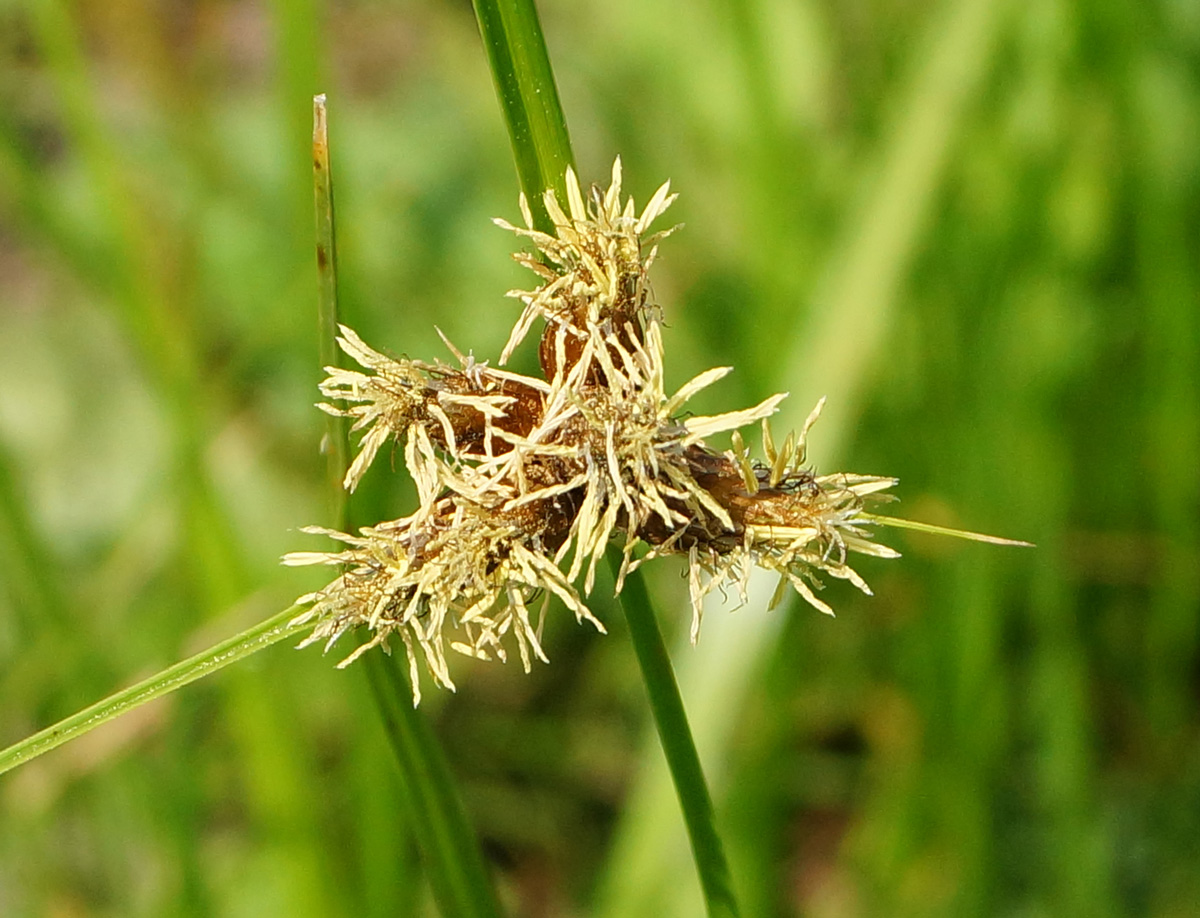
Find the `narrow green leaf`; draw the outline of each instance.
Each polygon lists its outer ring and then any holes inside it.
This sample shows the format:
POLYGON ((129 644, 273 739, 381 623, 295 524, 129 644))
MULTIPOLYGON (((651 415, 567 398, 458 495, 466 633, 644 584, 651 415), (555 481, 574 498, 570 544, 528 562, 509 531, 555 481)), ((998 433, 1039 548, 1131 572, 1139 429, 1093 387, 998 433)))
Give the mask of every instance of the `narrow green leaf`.
MULTIPOLYGON (((340 365, 340 352, 336 342, 339 320, 334 200, 328 136, 326 97, 321 93, 313 98, 313 158, 316 225, 316 259, 318 271, 318 312, 320 365, 324 367, 340 365)), ((349 462, 349 452, 347 426, 344 418, 327 414, 325 439, 323 445, 327 460, 327 492, 330 498, 331 526, 340 530, 346 527, 347 501, 342 479, 349 462)))
MULTIPOLYGON (((669 656, 640 572, 636 571, 626 577, 620 600, 629 626, 630 634, 649 699, 654 720, 683 814, 708 914, 712 918, 732 918, 739 914, 722 843, 716 825, 712 802, 669 656)), ((610 554, 615 573, 618 565, 610 554)))
POLYGON ((425 715, 411 703, 411 688, 403 671, 389 657, 373 651, 361 659, 386 732, 402 775, 401 790, 410 824, 414 828, 428 877, 443 918, 498 918, 503 914, 481 852, 452 779, 449 766, 425 715))
POLYGON ((8 771, 121 715, 154 699, 159 698, 303 630, 307 626, 290 624, 300 609, 294 605, 245 631, 166 669, 59 722, 0 752, 0 774, 8 771))
POLYGON ((533 0, 474 0, 474 7, 512 147, 521 188, 529 202, 537 229, 547 232, 553 231, 542 200, 543 191, 553 188, 560 201, 566 201, 565 174, 568 167, 574 167, 574 159, 567 129, 535 5, 533 0))
MULTIPOLYGON (((380 652, 366 653, 362 663, 388 740, 401 774, 401 792, 406 803, 406 819, 421 852, 423 865, 443 918, 498 918, 502 913, 474 832, 467 819, 448 763, 424 714, 412 705, 412 689, 392 661, 380 652)), ((320 349, 322 366, 340 366, 342 356, 335 341, 338 333, 337 256, 334 193, 329 151, 326 96, 314 96, 313 156, 316 215, 320 349)), ((345 529, 350 512, 342 482, 350 453, 345 419, 327 415, 325 446, 328 459, 329 489, 334 497, 332 512, 334 528, 345 529)))
POLYGON ((940 535, 998 545, 1025 547, 1035 547, 1033 543, 1027 541, 1010 539, 899 518, 866 513, 861 513, 859 517, 865 521, 888 527, 904 529, 936 535, 940 535))

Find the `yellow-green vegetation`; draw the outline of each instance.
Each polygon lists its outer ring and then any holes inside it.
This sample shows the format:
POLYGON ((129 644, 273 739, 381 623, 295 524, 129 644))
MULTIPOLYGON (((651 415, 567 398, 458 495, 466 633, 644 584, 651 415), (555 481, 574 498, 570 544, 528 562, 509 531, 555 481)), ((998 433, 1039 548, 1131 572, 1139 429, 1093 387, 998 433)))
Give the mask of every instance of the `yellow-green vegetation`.
MULTIPOLYGON (((554 0, 540 8, 583 183, 605 183, 614 154, 623 155, 627 191, 644 203, 665 177, 683 194, 669 216, 686 224, 654 267, 671 393, 709 366, 738 371, 688 404, 701 417, 790 391, 775 430, 801 429, 809 407, 828 396, 809 462, 899 478, 900 517, 1030 539, 1041 547, 1023 553, 891 531, 905 562, 855 561, 874 598, 834 579, 820 595, 839 612, 835 622, 792 599, 768 613, 774 582, 750 584, 750 602, 733 617, 711 605, 693 650, 685 558, 645 567, 704 762, 742 915, 1197 915, 1200 778, 1197 756, 1199 453, 1200 23, 1187 3, 877 3, 583 4, 554 0)), ((0 5, 0 748, 266 618, 327 577, 277 566, 280 554, 305 546, 299 527, 327 518, 328 478, 321 454, 311 160, 311 95, 328 92, 337 187, 341 320, 396 358, 450 357, 433 328, 482 361, 505 340, 522 307, 500 293, 529 283, 492 216, 519 223, 513 159, 472 10, 458 3, 48 3, 0 5)), ((392 758, 362 672, 280 644, 0 777, 0 915, 434 915, 392 758)), ((539 638, 555 665, 532 669, 456 659, 456 693, 427 692, 423 704, 490 861, 506 914, 694 917, 700 903, 673 788, 663 775, 631 642, 600 638, 557 614, 539 638)), ((417 502, 401 456, 385 446, 355 492, 355 514, 370 521, 399 518, 417 502)), ((588 608, 615 633, 626 631, 603 564, 588 608)), ((526 341, 507 369, 536 375, 538 348, 526 341)))

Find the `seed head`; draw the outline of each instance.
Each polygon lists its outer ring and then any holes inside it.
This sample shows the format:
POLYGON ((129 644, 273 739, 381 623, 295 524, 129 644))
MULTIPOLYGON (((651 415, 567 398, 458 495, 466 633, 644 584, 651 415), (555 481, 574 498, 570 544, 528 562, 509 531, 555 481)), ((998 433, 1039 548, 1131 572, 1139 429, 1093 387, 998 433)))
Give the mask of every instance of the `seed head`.
POLYGON ((306 643, 323 642, 327 649, 347 631, 363 625, 372 634, 341 665, 398 634, 409 658, 415 702, 419 699, 418 659, 438 685, 454 689, 445 649, 485 659, 506 659, 505 642, 515 642, 524 667, 547 658, 540 642, 542 616, 551 595, 603 632, 583 601, 593 588, 596 566, 614 536, 623 538, 617 592, 630 571, 654 557, 676 553, 688 559, 693 641, 698 638, 703 597, 716 588, 732 583, 745 601, 745 584, 754 565, 780 574, 774 605, 789 585, 816 609, 833 612, 816 594, 822 573, 871 591, 849 562, 852 552, 892 559, 899 553, 874 541, 870 527, 880 522, 917 526, 868 513, 867 505, 896 483, 894 478, 849 474, 817 475, 805 466, 806 438, 824 402, 777 448, 768 420, 785 396, 779 393, 748 409, 711 416, 684 416, 687 400, 731 371, 727 366, 703 372, 669 396, 664 389, 664 348, 659 314, 647 276, 664 232, 647 236, 648 228, 676 199, 664 183, 639 214, 632 199, 621 200, 621 165, 617 159, 608 190, 593 189, 586 199, 572 170, 566 173, 567 211, 549 190, 543 198, 555 232, 534 230, 528 202, 519 201, 526 227, 495 221, 537 247, 513 257, 539 278, 537 287, 509 293, 525 305, 499 358, 503 366, 540 318, 543 323, 538 350, 543 379, 519 375, 464 356, 446 340, 458 366, 386 357, 343 326, 339 345, 363 370, 327 367, 321 409, 353 419, 352 430, 365 431, 343 485, 352 491, 386 441, 403 441, 405 466, 418 486, 419 507, 409 517, 361 529, 357 535, 311 527, 346 546, 339 551, 290 553, 284 563, 334 565, 340 573, 321 589, 300 599, 309 607, 298 620, 314 624, 306 643), (764 458, 751 459, 739 429, 761 422, 764 458), (733 448, 719 453, 705 439, 731 430, 733 448), (529 609, 540 593, 544 600, 536 616, 529 609))

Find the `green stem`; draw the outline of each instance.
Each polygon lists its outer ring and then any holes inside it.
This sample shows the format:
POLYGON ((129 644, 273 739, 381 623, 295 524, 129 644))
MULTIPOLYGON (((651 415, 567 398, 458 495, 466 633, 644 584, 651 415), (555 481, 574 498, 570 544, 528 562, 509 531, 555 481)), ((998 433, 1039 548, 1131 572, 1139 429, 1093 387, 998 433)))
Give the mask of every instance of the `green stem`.
POLYGON ((565 118, 560 103, 534 0, 474 0, 475 11, 510 139, 521 188, 529 202, 536 227, 545 232, 554 232, 541 197, 545 189, 554 189, 560 201, 565 201, 565 174, 568 167, 574 168, 574 160, 565 118))
MULTIPOLYGON (((406 805, 407 822, 416 837, 427 876, 443 918, 498 918, 502 913, 481 852, 458 795, 450 768, 424 715, 412 705, 412 689, 392 661, 377 651, 363 657, 364 668, 385 732, 401 774, 401 789, 406 805)), ((316 212, 320 353, 323 366, 340 366, 342 356, 335 341, 338 330, 337 253, 333 186, 329 152, 326 101, 324 94, 314 97, 313 159, 316 212)), ((350 456, 346 420, 327 415, 325 443, 328 459, 329 487, 335 496, 332 514, 334 528, 345 530, 350 511, 341 480, 350 456)))
POLYGON ((640 570, 626 576, 621 600, 658 733, 683 814, 709 917, 733 918, 739 913, 721 840, 716 827, 714 810, 673 669, 640 570))
POLYGON ((299 607, 293 606, 239 634, 166 669, 75 714, 0 752, 0 775, 121 715, 152 700, 163 696, 271 645, 298 633, 308 626, 290 624, 291 620, 299 612, 299 607))
POLYGON ((401 668, 383 654, 372 651, 361 660, 402 776, 401 789, 410 823, 417 829, 417 839, 427 867, 427 874, 443 918, 499 918, 502 912, 483 858, 450 773, 450 768, 426 718, 411 702, 411 688, 401 668))
MULTIPOLYGON (((553 187, 560 200, 565 200, 565 171, 574 164, 567 128, 533 0, 474 0, 475 10, 510 137, 522 189, 530 204, 537 229, 554 232, 541 200, 542 190, 553 187)), ((713 817, 713 808, 672 670, 647 593, 637 572, 626 579, 623 603, 657 727, 687 825, 693 852, 710 916, 736 916, 738 912, 730 885, 728 869, 713 817)))
MULTIPOLYGON (((340 366, 340 352, 336 343, 339 322, 337 260, 334 201, 327 124, 326 97, 321 93, 313 98, 313 157, 316 224, 316 255, 318 275, 319 358, 322 367, 340 366)), ((326 414, 326 431, 324 445, 327 461, 327 491, 330 496, 331 525, 338 530, 346 528, 347 498, 341 481, 349 462, 349 452, 347 426, 344 418, 326 414)))

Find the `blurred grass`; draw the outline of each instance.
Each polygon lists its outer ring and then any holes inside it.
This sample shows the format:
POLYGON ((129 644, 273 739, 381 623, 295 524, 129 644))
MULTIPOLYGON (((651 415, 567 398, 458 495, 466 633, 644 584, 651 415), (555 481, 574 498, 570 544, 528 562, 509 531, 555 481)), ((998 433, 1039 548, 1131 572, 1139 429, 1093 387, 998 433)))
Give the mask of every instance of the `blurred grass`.
MULTIPOLYGON (((874 599, 831 584, 835 623, 804 609, 708 618, 697 661, 730 629, 772 627, 717 699, 730 707, 731 731, 711 753, 728 791, 719 805, 745 915, 1199 915, 1200 800, 1197 631, 1200 408, 1197 252, 1200 216, 1200 17, 1182 2, 1123 8, 1092 2, 940 4, 747 2, 724 5, 569 4, 539 7, 584 179, 603 180, 617 151, 640 201, 668 176, 681 194, 656 273, 675 385, 714 363, 739 369, 698 411, 741 405, 789 388, 801 416, 819 393, 840 394, 812 435, 817 462, 900 476, 905 515, 1038 541, 1034 554, 891 535, 907 557, 866 567, 874 599), (928 124, 940 95, 956 97, 953 126, 931 177, 898 176, 894 209, 879 195, 896 126, 928 124), (972 79, 953 72, 913 92, 938 43, 973 56, 952 25, 975 9, 989 31, 972 79), (884 235, 906 234, 904 259, 860 229, 874 207, 884 235), (851 310, 888 317, 876 329, 851 310)), ((8 3, 0 7, 0 479, 0 746, 283 606, 311 584, 274 563, 322 513, 308 149, 309 98, 320 89, 337 99, 341 292, 346 319, 372 341, 413 356, 441 355, 435 322, 461 347, 492 358, 506 337, 503 291, 523 281, 491 216, 516 217, 516 185, 475 22, 466 5, 192 3, 169 8, 122 0, 107 4, 8 3)), ((278 649, 0 780, 0 914, 431 914, 401 829, 390 763, 362 684, 316 654, 278 649)), ((551 665, 534 672, 467 664, 455 697, 426 694, 514 914, 590 914, 634 777, 653 757, 637 751, 647 719, 625 630, 599 587, 595 604, 614 634, 602 639, 558 618, 547 624, 551 665)), ((381 474, 363 487, 382 515, 405 509, 406 485, 381 474)), ((676 607, 684 585, 667 563, 651 585, 663 608, 676 607)), ((648 862, 651 886, 671 867, 648 862)))

